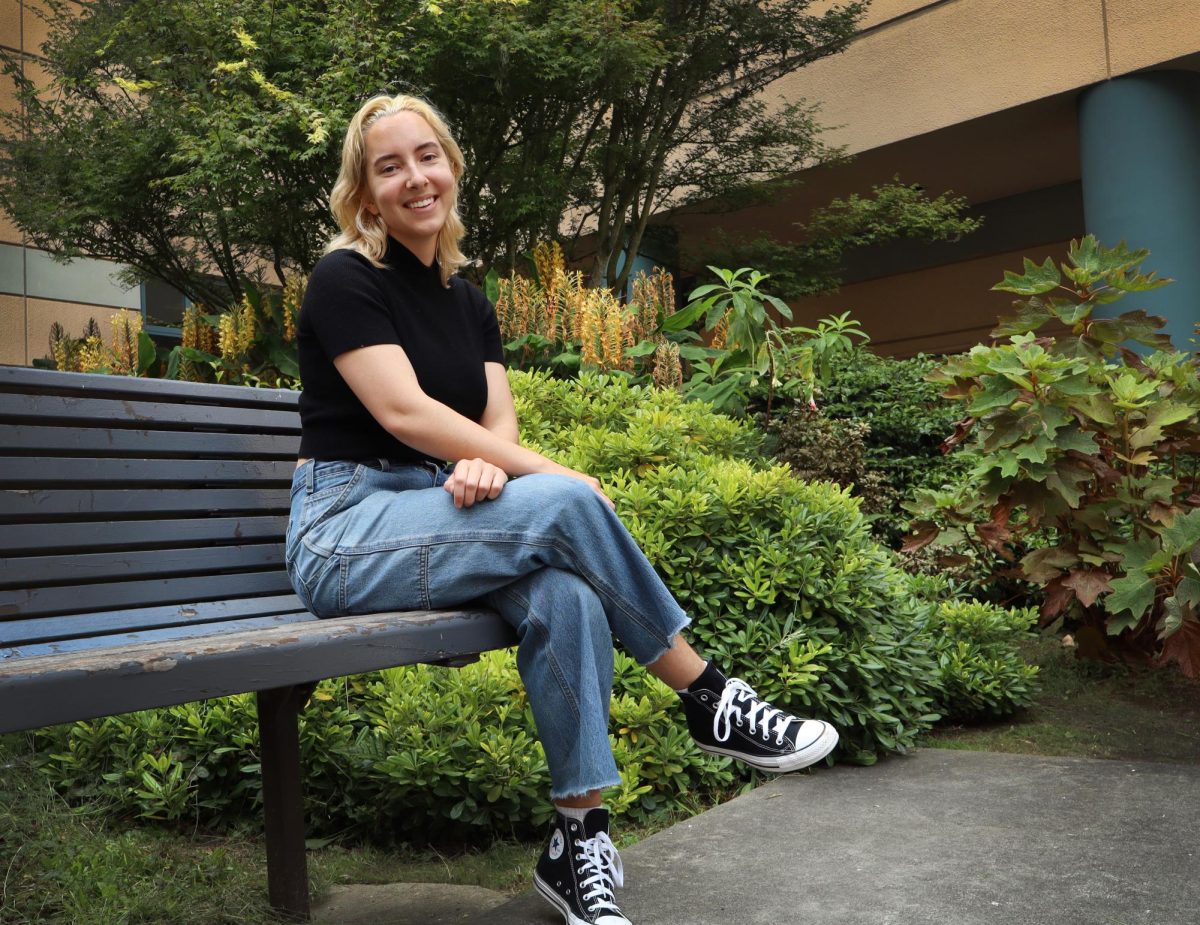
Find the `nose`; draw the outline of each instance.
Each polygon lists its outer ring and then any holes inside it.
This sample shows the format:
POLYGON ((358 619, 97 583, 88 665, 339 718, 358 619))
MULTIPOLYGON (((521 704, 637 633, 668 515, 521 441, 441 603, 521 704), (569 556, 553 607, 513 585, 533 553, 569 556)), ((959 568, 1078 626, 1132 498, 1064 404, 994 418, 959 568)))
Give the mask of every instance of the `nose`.
POLYGON ((409 174, 406 185, 410 188, 419 188, 425 185, 427 181, 420 166, 414 166, 409 174))

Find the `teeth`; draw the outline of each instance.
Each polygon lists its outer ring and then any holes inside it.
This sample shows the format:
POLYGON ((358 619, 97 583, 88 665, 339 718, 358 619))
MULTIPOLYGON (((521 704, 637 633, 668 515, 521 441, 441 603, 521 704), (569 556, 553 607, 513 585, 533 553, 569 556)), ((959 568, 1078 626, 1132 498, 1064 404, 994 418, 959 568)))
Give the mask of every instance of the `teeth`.
POLYGON ((421 208, 431 204, 433 201, 433 197, 426 197, 426 198, 408 203, 407 208, 421 208))

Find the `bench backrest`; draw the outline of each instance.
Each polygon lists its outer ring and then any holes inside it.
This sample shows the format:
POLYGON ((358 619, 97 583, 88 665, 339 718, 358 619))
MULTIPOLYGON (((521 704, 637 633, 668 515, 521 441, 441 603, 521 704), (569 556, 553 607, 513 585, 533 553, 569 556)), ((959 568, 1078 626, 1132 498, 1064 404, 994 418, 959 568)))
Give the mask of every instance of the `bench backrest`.
POLYGON ((252 621, 304 616, 283 569, 283 539, 288 513, 289 487, 299 444, 298 392, 69 373, 0 365, 0 656, 18 647, 23 656, 86 646, 89 637, 231 620, 254 626, 252 621))

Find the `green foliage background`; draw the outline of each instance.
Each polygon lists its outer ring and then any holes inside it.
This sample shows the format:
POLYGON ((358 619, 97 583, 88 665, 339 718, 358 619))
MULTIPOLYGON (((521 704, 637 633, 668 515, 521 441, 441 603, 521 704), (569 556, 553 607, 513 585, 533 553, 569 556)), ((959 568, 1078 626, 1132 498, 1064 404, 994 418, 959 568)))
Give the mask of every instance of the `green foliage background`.
MULTIPOLYGON (((873 539, 856 500, 833 483, 799 481, 785 466, 766 464, 755 455, 763 439, 749 424, 712 413, 707 405, 686 402, 674 391, 641 388, 621 379, 584 373, 577 381, 554 380, 543 374, 510 374, 527 443, 603 479, 626 524, 694 620, 690 635, 701 650, 786 709, 831 719, 843 736, 837 759, 865 763, 908 748, 940 715, 1004 714, 1029 701, 1031 673, 1014 648, 1027 629, 1031 614, 956 602, 944 581, 907 576, 873 539)), ((316 833, 356 832, 381 841, 488 834, 533 835, 548 814, 549 775, 511 652, 500 652, 460 670, 414 666, 320 684, 303 721, 302 744, 310 824, 316 833)), ((223 825, 254 811, 259 795, 254 699, 247 695, 58 727, 31 734, 45 773, 70 797, 111 799, 131 814, 175 823, 223 825)), ((689 811, 747 784, 751 775, 728 760, 704 755, 690 743, 674 693, 618 652, 610 728, 623 782, 607 799, 615 814, 643 821, 663 812, 689 811)))

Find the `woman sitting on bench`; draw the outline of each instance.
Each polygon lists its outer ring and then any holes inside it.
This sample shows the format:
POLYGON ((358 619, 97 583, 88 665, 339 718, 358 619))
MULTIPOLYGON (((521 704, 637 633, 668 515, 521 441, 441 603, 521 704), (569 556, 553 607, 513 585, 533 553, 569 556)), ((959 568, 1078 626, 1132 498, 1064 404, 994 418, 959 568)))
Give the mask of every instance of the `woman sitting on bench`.
POLYGON ((607 735, 615 637, 637 661, 679 693, 690 732, 700 748, 776 773, 805 767, 827 756, 839 739, 832 725, 792 716, 759 699, 750 687, 701 659, 680 634, 689 621, 623 525, 598 480, 521 446, 494 310, 480 290, 454 274, 466 261, 458 246, 465 231, 456 209, 457 184, 465 168, 462 154, 440 115, 420 98, 379 96, 368 101, 350 122, 330 205, 340 229, 311 275, 298 322, 302 432, 287 538, 287 568, 296 592, 317 616, 450 608, 481 598, 517 629, 518 663, 548 762, 557 814, 535 874, 536 889, 574 925, 628 925, 612 890, 623 883, 621 862, 608 836, 601 791, 620 782, 607 735))

